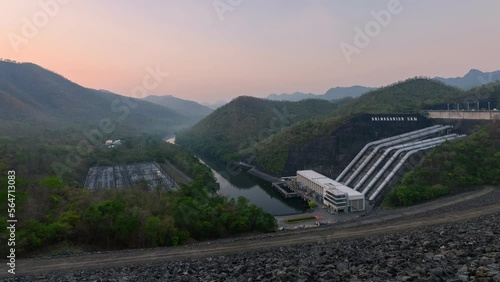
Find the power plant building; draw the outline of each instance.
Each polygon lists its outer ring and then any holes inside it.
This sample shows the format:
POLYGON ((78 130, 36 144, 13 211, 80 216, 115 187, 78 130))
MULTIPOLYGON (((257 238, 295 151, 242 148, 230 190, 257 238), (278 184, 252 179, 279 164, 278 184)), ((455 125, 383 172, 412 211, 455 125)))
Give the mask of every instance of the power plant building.
POLYGON ((345 185, 316 172, 312 170, 304 170, 300 171, 297 171, 297 176, 296 180, 302 185, 307 187, 322 196, 323 204, 337 211, 343 211, 347 212, 354 211, 361 211, 365 210, 365 198, 363 194, 345 185))

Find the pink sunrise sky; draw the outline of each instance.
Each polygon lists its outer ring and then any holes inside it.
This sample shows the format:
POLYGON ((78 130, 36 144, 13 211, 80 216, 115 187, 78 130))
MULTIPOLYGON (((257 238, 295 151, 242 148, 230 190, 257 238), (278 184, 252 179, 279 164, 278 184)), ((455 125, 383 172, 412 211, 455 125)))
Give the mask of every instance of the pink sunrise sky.
POLYGON ((148 94, 175 96, 200 102, 226 101, 241 95, 263 97, 273 93, 311 92, 320 95, 331 87, 361 85, 377 87, 417 75, 451 77, 462 76, 471 68, 489 71, 500 70, 500 39, 498 28, 500 24, 500 1, 490 0, 469 1, 465 0, 430 1, 390 0, 361 1, 235 0, 147 0, 143 1, 51 0, 2 0, 0 4, 0 58, 32 62, 54 71, 85 87, 108 90, 129 96, 132 88, 140 84, 148 66, 157 67, 170 74, 160 85, 148 94), (343 42, 354 46, 355 28, 363 29, 376 20, 372 14, 388 10, 392 18, 375 33, 368 44, 359 49, 359 54, 353 54, 349 63, 340 47, 343 42), (37 24, 35 33, 26 33, 26 21, 37 24), (389 5, 396 5, 398 13, 390 12, 389 5))

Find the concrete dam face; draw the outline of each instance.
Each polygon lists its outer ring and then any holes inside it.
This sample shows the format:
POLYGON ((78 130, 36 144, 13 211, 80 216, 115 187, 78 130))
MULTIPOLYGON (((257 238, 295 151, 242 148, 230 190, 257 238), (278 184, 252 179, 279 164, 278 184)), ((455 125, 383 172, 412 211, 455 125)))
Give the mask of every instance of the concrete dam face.
POLYGON ((329 136, 317 139, 310 143, 290 149, 284 171, 282 175, 294 175, 299 170, 309 169, 317 171, 329 177, 336 178, 342 171, 366 144, 373 141, 429 127, 435 123, 433 121, 419 114, 364 114, 353 118, 336 130, 329 136))

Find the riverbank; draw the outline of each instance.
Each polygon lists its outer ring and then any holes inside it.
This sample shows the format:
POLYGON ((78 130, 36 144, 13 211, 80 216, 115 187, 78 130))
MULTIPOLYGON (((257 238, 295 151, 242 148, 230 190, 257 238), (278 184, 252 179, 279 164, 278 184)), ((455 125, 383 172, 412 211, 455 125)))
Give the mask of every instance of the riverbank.
POLYGON ((191 184, 193 180, 169 161, 165 159, 164 166, 165 171, 176 180, 176 182, 184 184, 189 185, 191 184))
MULTIPOLYGON (((236 200, 239 197, 244 197, 257 206, 261 208, 265 211, 275 216, 295 214, 302 214, 307 208, 307 204, 298 198, 292 199, 284 199, 272 186, 271 182, 263 179, 244 170, 250 170, 254 167, 247 167, 234 172, 236 162, 229 167, 234 170, 228 170, 228 165, 198 155, 199 160, 211 168, 214 175, 220 185, 219 194, 227 196, 236 200)), ((266 178, 268 180, 279 180, 272 176, 272 179, 266 178)))
MULTIPOLYGON (((228 169, 227 165, 211 159, 202 155, 196 155, 199 161, 210 168, 220 187, 218 194, 237 200, 240 197, 245 197, 251 203, 261 208, 265 211, 275 216, 295 214, 303 213, 307 207, 305 203, 298 199, 283 199, 272 187, 272 182, 279 181, 279 179, 265 174, 256 170, 251 173, 246 172, 255 167, 249 166, 236 172, 228 169)), ((175 138, 169 138, 166 142, 175 144, 175 138)), ((232 163, 231 168, 237 167, 238 163, 232 163)), ((172 174, 176 172, 172 167, 172 174)), ((177 175, 182 179, 182 174, 177 175)), ((189 178, 183 177, 185 179, 189 180, 189 178)))

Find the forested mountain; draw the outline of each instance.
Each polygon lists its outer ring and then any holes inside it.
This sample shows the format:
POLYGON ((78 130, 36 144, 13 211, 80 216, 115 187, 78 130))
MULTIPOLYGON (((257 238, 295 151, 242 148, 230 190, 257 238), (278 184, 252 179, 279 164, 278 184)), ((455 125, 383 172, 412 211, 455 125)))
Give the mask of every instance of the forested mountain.
POLYGON ((491 104, 491 108, 500 108, 500 80, 495 82, 490 83, 480 86, 476 87, 466 92, 464 99, 473 100, 477 99, 479 101, 484 102, 489 101, 491 104))
MULTIPOLYGON (((432 80, 420 78, 414 78, 374 90, 358 98, 346 103, 336 111, 335 115, 326 118, 299 122, 267 139, 263 140, 254 146, 259 148, 256 155, 257 163, 263 168, 274 173, 278 173, 283 170, 288 154, 290 148, 301 146, 309 143, 319 138, 333 134, 336 129, 343 124, 348 121, 351 116, 366 113, 396 113, 410 111, 414 112, 429 106, 463 96, 464 92, 458 89, 453 88, 432 80)), ((248 151, 243 151, 243 157, 248 156, 248 151)))
POLYGON ((500 184, 500 128, 497 124, 490 123, 480 128, 475 132, 464 139, 457 142, 451 142, 435 148, 423 161, 422 163, 404 177, 401 184, 396 187, 387 197, 387 204, 395 206, 405 206, 428 200, 467 188, 485 185, 496 185, 500 184))
MULTIPOLYGON (((275 218, 243 198, 229 199, 216 193, 218 186, 210 168, 204 165, 190 152, 180 146, 168 143, 161 138, 192 122, 192 118, 162 106, 138 99, 132 99, 105 91, 84 88, 56 74, 33 64, 26 63, 0 62, 0 198, 7 199, 7 181, 8 171, 15 171, 16 216, 26 219, 15 225, 20 239, 16 243, 16 258, 35 252, 50 252, 67 246, 84 250, 102 250, 179 245, 189 240, 214 239, 240 233, 260 231, 271 232, 277 229, 275 218), (189 176, 192 181, 181 182, 179 188, 173 190, 160 186, 152 188, 145 175, 133 175, 145 179, 137 183, 129 183, 121 189, 80 189, 84 184, 89 167, 96 165, 111 165, 154 161, 165 167, 167 161, 189 176), (122 139, 122 145, 111 148, 103 145, 106 139, 122 139)), ((8 239, 7 213, 0 213, 0 240, 8 239)), ((5 244, 0 250, 0 255, 7 256, 10 247, 5 244)))
POLYGON ((417 111, 429 106, 453 99, 462 96, 464 92, 456 88, 448 86, 440 82, 424 78, 413 78, 404 81, 389 85, 372 91, 354 100, 341 110, 346 114, 367 113, 393 113, 405 111, 417 111))
MULTIPOLYGON (((356 85, 349 87, 337 87, 329 89, 326 93, 322 94, 304 93, 300 92, 277 94, 272 94, 264 98, 271 100, 284 101, 298 101, 306 99, 319 99, 330 100, 348 97, 355 98, 377 88, 373 88, 356 85)), ((500 71, 484 72, 476 69, 472 69, 462 77, 453 77, 449 78, 439 77, 432 78, 449 86, 457 87, 463 90, 469 90, 475 87, 478 87, 486 84, 493 83, 500 80, 500 71)))
POLYGON ((178 144, 184 145, 196 151, 222 159, 227 160, 238 156, 237 152, 269 136, 298 121, 333 114, 342 102, 332 103, 327 101, 310 99, 297 102, 281 101, 273 101, 252 97, 243 96, 235 99, 229 103, 221 107, 192 127, 179 133, 176 140, 178 144))
MULTIPOLYGON (((241 233, 260 231, 271 232, 277 229, 275 218, 241 197, 236 200, 214 193, 219 188, 210 168, 201 163, 194 155, 180 146, 170 144, 159 138, 144 135, 126 137, 123 145, 111 150, 103 146, 97 146, 87 154, 73 155, 71 164, 67 164, 69 144, 59 145, 52 140, 31 140, 34 138, 19 138, 15 140, 0 137, 0 198, 7 199, 7 172, 15 170, 16 216, 25 219, 17 224, 16 258, 38 252, 58 253, 60 248, 84 250, 104 250, 145 247, 175 246, 190 240, 215 239, 241 233), (181 184, 179 189, 172 190, 159 186, 152 189, 149 182, 143 181, 131 186, 118 189, 79 189, 84 181, 79 175, 80 166, 85 172, 90 165, 153 161, 161 164, 167 160, 192 178, 192 183, 181 184), (62 171, 50 169, 54 163, 68 165, 62 178, 55 176, 62 171)), ((0 213, 0 239, 8 238, 7 213, 0 213)), ((0 249, 0 255, 8 256, 10 247, 5 243, 0 249)))
POLYGON ((143 100, 157 104, 163 106, 187 116, 192 117, 199 120, 213 112, 213 109, 193 101, 178 98, 171 95, 159 96, 151 95, 143 98, 143 100))
MULTIPOLYGON (((248 161, 254 160, 264 170, 277 174, 281 172, 288 157, 288 150, 293 147, 301 146, 314 140, 331 134, 352 116, 363 113, 394 113, 410 111, 414 112, 432 105, 446 102, 467 95, 462 90, 448 86, 434 80, 421 78, 413 78, 372 91, 355 99, 344 99, 330 105, 326 114, 309 115, 298 113, 289 106, 289 113, 300 117, 300 119, 295 118, 289 127, 271 133, 265 131, 267 124, 272 116, 269 110, 264 110, 270 102, 253 98, 241 97, 215 112, 182 134, 180 141, 195 150, 204 153, 209 153, 224 160, 242 158, 248 161), (260 138, 259 132, 267 132, 260 138), (253 141, 247 143, 248 138, 253 141)), ((315 100, 306 100, 288 104, 293 105, 297 103, 311 103, 315 100)), ((316 105, 308 109, 318 109, 319 102, 315 101, 316 105)))
POLYGON ((440 104, 435 104, 431 106, 425 108, 425 109, 436 110, 444 110, 448 109, 448 107, 452 110, 457 108, 456 104, 459 104, 461 110, 462 109, 466 108, 466 103, 470 103, 470 109, 478 110, 486 110, 489 108, 491 110, 500 108, 500 81, 494 82, 479 86, 463 92, 463 94, 458 97, 453 98, 440 104))
POLYGON ((120 130, 154 133, 164 135, 172 134, 179 129, 193 123, 189 117, 167 108, 148 102, 119 95, 105 91, 100 91, 83 87, 70 81, 62 76, 31 63, 19 63, 0 61, 0 128, 21 134, 31 133, 40 129, 70 127, 97 126, 103 120, 120 130))
POLYGON ((462 77, 449 78, 435 77, 434 79, 442 82, 448 85, 458 87, 467 90, 475 87, 494 82, 500 80, 500 71, 487 72, 483 72, 479 70, 475 69, 471 69, 467 74, 462 77))
POLYGON ((315 98, 319 99, 323 95, 318 95, 310 93, 295 92, 290 94, 286 93, 278 94, 270 94, 269 96, 265 97, 265 99, 277 101, 298 101, 308 99, 315 99, 315 98))
POLYGON ((333 100, 351 97, 352 98, 358 97, 363 94, 373 89, 373 88, 362 86, 353 86, 351 87, 339 87, 331 88, 325 93, 320 95, 309 93, 305 93, 297 92, 290 94, 285 93, 281 94, 272 94, 264 98, 266 99, 280 101, 298 101, 308 99, 321 99, 330 101, 333 100))
POLYGON ((370 91, 376 89, 374 88, 356 85, 355 86, 347 87, 340 87, 330 88, 326 93, 322 95, 323 97, 322 99, 330 100, 350 97, 355 98, 360 96, 370 91))

